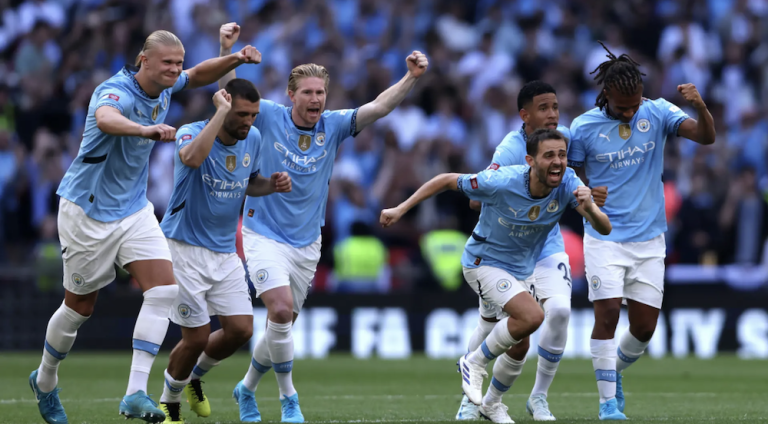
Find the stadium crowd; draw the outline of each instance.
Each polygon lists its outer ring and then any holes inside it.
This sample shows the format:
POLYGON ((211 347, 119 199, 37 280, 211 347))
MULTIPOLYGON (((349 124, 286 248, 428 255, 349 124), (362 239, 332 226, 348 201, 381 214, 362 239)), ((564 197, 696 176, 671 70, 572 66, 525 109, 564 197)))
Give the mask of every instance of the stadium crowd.
MULTIPOLYGON (((311 61, 328 67, 331 79, 327 109, 353 108, 373 99, 406 72, 404 57, 417 48, 428 55, 431 67, 409 98, 387 118, 345 142, 336 163, 323 236, 324 250, 318 277, 334 266, 334 248, 352 235, 374 234, 390 249, 389 263, 417 265, 393 268, 393 278, 408 287, 424 279, 415 269, 425 268, 420 237, 436 229, 451 229, 469 235, 478 218, 465 197, 447 192, 416 209, 399 225, 382 232, 377 223, 380 208, 396 205, 428 179, 441 172, 476 172, 488 166, 495 147, 508 132, 521 128, 515 98, 523 83, 540 78, 557 88, 563 126, 593 106, 597 93, 590 74, 605 57, 600 39, 616 54, 629 53, 646 75, 644 97, 663 97, 684 108, 687 104, 676 91, 677 84, 691 82, 697 86, 715 119, 719 138, 713 146, 701 146, 687 140, 670 139, 667 144, 664 176, 668 221, 668 262, 687 264, 762 264, 768 229, 768 71, 768 0, 638 0, 634 1, 554 0, 549 1, 447 0, 0 0, 0 263, 15 265, 32 264, 44 252, 56 251, 57 187, 80 144, 88 103, 95 87, 134 59, 146 35, 159 28, 173 31, 186 46, 185 69, 219 54, 219 25, 235 20, 243 27, 237 50, 250 43, 263 53, 262 64, 237 68, 237 76, 254 82, 265 98, 289 105, 284 89, 292 66, 311 61)), ((173 185, 173 144, 156 144, 150 166, 149 196, 159 220, 167 207, 173 185)), ((212 116, 211 98, 216 85, 175 95, 166 123, 176 127, 212 116)), ((581 221, 575 212, 562 221, 575 275, 579 270, 581 221)))

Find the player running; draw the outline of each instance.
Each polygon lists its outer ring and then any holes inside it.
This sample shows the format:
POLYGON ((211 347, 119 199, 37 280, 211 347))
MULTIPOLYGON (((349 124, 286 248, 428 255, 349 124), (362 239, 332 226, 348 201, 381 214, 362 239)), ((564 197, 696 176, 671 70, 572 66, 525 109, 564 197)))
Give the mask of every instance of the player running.
MULTIPOLYGON (((554 224, 537 261, 529 290, 542 307, 546 316, 538 347, 538 365, 535 383, 525 409, 537 421, 554 421, 555 417, 549 410, 547 395, 565 348, 570 315, 571 289, 570 265, 558 223, 554 224)), ((555 89, 543 81, 531 81, 522 87, 517 98, 519 113, 524 125, 519 131, 510 132, 498 146, 488 169, 495 170, 505 166, 526 164, 526 140, 534 130, 545 128, 558 130, 567 139, 571 138, 568 127, 559 126, 559 108, 555 89)), ((474 351, 489 334, 504 313, 502 309, 480 299, 478 324, 469 340, 468 352, 474 351)), ((522 370, 528 352, 529 342, 527 337, 510 350, 509 354, 502 357, 519 374, 522 370)), ((456 420, 475 420, 481 418, 477 407, 464 394, 456 420)), ((603 206, 607 193, 604 186, 591 190, 596 206, 603 206)), ((481 202, 471 200, 470 204, 473 209, 481 210, 481 202)))
POLYGON ((511 359, 511 351, 539 327, 544 319, 544 312, 527 290, 533 281, 536 262, 545 246, 548 236, 568 206, 573 207, 602 234, 611 233, 611 222, 591 201, 591 190, 582 183, 573 170, 566 167, 567 153, 567 142, 561 133, 552 129, 539 129, 526 138, 526 165, 517 165, 485 170, 475 175, 441 174, 426 183, 407 200, 395 208, 382 211, 381 222, 385 227, 397 222, 403 214, 422 201, 447 189, 461 191, 471 199, 483 203, 479 221, 466 245, 462 260, 465 279, 490 309, 504 311, 499 314, 500 320, 478 347, 459 359, 459 370, 462 376, 462 388, 469 401, 479 406, 480 414, 496 423, 513 423, 501 398, 520 374, 522 362, 511 359), (496 357, 491 383, 485 396, 482 396, 482 385, 488 363, 496 357))
POLYGON ((252 83, 243 79, 233 79, 212 98, 217 110, 212 119, 185 125, 177 132, 177 154, 174 160, 175 173, 173 193, 161 227, 166 235, 173 259, 174 273, 179 285, 179 293, 171 309, 171 320, 182 327, 182 338, 170 355, 160 407, 166 415, 166 423, 183 423, 180 410, 182 390, 186 391, 192 408, 200 417, 210 416, 210 407, 200 388, 200 379, 210 368, 231 355, 250 340, 252 334, 253 310, 243 265, 236 251, 236 233, 243 200, 246 195, 256 197, 279 192, 290 192, 291 180, 286 172, 272 174, 269 179, 259 175, 258 161, 262 144, 260 132, 251 126, 259 112, 260 93, 252 83), (222 328, 211 334, 209 315, 218 315, 222 328))
POLYGON ((678 107, 662 98, 653 101, 642 98, 643 83, 639 65, 625 54, 617 57, 606 48, 608 60, 599 65, 595 79, 602 89, 596 100, 596 107, 575 119, 571 125, 572 143, 569 153, 569 165, 578 168, 583 167, 590 184, 607 186, 611 196, 603 208, 615 226, 611 235, 600 234, 590 223, 585 222, 584 250, 586 274, 589 282, 589 298, 594 304, 595 322, 590 343, 593 363, 600 397, 599 419, 604 420, 625 420, 621 373, 643 354, 655 330, 663 297, 666 218, 662 177, 664 148, 668 136, 681 136, 705 145, 714 143, 716 134, 713 119, 700 95, 693 84, 679 85, 678 90, 696 111, 698 120, 692 119, 678 107), (623 299, 627 302, 630 328, 622 337, 617 350, 613 341, 623 299))
MULTIPOLYGON (((261 418, 254 395, 259 380, 274 366, 279 389, 283 422, 304 422, 297 394, 292 382, 292 368, 294 351, 292 323, 300 312, 308 293, 320 257, 321 231, 324 222, 329 183, 336 154, 341 142, 394 110, 412 89, 428 67, 428 60, 422 52, 415 51, 406 58, 408 72, 400 81, 379 95, 375 100, 356 109, 324 111, 330 76, 324 67, 314 64, 305 64, 295 67, 289 76, 287 92, 293 104, 289 107, 262 99, 260 113, 254 123, 264 137, 265 147, 260 153, 260 168, 262 173, 285 171, 292 175, 292 192, 284 195, 256 198, 248 196, 244 205, 243 247, 251 280, 268 311, 267 329, 263 337, 256 343, 251 364, 244 379, 235 386, 233 394, 240 407, 241 421, 258 422, 261 418)), ((227 54, 239 35, 239 26, 233 25, 228 39, 222 41, 222 54, 227 54)), ((235 76, 233 72, 219 82, 221 86, 235 76)))
POLYGON ((90 101, 83 139, 78 154, 62 180, 57 193, 61 197, 58 218, 58 226, 64 266, 65 299, 48 323, 41 366, 28 377, 42 416, 47 423, 67 423, 67 417, 59 399, 57 369, 74 343, 78 329, 92 314, 99 290, 115 279, 114 263, 126 269, 142 288, 144 299, 133 332, 133 356, 127 391, 119 407, 120 414, 150 422, 162 422, 166 417, 146 392, 149 371, 168 328, 168 311, 177 293, 168 245, 146 197, 149 156, 156 141, 170 142, 175 140, 175 129, 163 123, 173 94, 187 88, 201 87, 212 83, 240 64, 252 62, 255 49, 249 46, 235 54, 208 60, 183 72, 184 48, 178 38, 168 31, 157 31, 150 34, 136 60, 136 68, 127 66, 96 88, 90 101))

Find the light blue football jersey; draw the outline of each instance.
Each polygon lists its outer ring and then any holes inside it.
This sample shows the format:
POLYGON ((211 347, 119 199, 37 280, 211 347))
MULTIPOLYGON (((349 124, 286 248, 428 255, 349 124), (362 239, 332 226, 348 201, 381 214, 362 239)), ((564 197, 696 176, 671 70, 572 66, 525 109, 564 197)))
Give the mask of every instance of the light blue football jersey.
POLYGON ((193 141, 209 121, 205 120, 182 126, 177 132, 176 153, 174 160, 174 188, 161 227, 166 237, 221 253, 236 253, 236 237, 241 208, 250 179, 259 175, 258 159, 261 148, 261 136, 258 129, 251 127, 246 139, 229 146, 225 145, 217 138, 208 156, 198 169, 194 169, 184 165, 180 158, 179 153, 182 148, 193 141))
POLYGON ((269 175, 274 172, 288 171, 292 179, 292 191, 278 196, 246 197, 244 226, 263 236, 298 248, 312 244, 320 237, 321 228, 325 223, 325 214, 330 180, 334 162, 341 142, 347 138, 355 135, 357 109, 351 109, 323 112, 319 121, 313 128, 298 128, 292 121, 291 108, 266 100, 262 100, 259 113, 254 124, 261 132, 265 144, 259 155, 261 174, 269 175))
MULTIPOLYGON (((510 132, 497 147, 492 159, 492 163, 487 169, 497 169, 502 166, 521 165, 526 165, 527 163, 525 158, 527 154, 527 134, 524 126, 520 130, 510 132)), ((565 252, 564 242, 560 230, 559 222, 554 227, 549 234, 543 250, 538 260, 542 260, 557 253, 565 252)), ((570 140, 570 129, 561 125, 556 128, 568 140, 570 140)))
POLYGON ((572 168, 566 168, 561 184, 552 190, 548 196, 540 199, 533 199, 530 193, 530 167, 526 165, 503 166, 497 170, 485 170, 478 174, 460 176, 457 183, 460 190, 471 199, 484 203, 479 221, 467 242, 462 257, 462 266, 470 268, 488 266, 503 269, 520 280, 528 278, 533 272, 549 234, 557 223, 567 207, 575 207, 579 204, 573 193, 582 183, 572 168))
POLYGON ((129 216, 145 207, 148 202, 146 197, 149 157, 156 141, 139 137, 107 135, 98 129, 95 117, 96 110, 103 106, 112 107, 120 111, 123 116, 143 126, 149 126, 163 123, 168 111, 171 95, 185 88, 190 83, 187 73, 183 72, 174 86, 165 90, 157 98, 151 98, 140 86, 135 76, 138 69, 126 66, 119 72, 98 86, 94 91, 89 104, 83 137, 78 154, 60 183, 57 194, 81 207, 90 218, 104 222, 110 222, 129 216))
POLYGON ((585 231, 596 239, 618 242, 637 242, 649 240, 667 231, 664 192, 662 179, 665 142, 670 135, 676 135, 680 124, 689 118, 680 108, 663 99, 644 101, 630 123, 624 123, 611 117, 603 110, 595 108, 576 118, 571 125, 571 146, 569 150, 569 166, 584 167, 587 179, 592 187, 607 186, 609 194, 603 211, 608 215, 613 227, 612 232, 606 236, 598 234, 585 219, 585 231))

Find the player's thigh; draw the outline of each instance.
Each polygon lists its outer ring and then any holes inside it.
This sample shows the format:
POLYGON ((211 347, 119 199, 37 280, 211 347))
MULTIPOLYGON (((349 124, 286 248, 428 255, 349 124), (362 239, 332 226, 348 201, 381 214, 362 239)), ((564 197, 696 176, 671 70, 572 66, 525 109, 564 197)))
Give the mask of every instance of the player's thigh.
POLYGON ((81 296, 87 295, 95 292, 111 283, 116 277, 114 265, 119 249, 120 226, 115 223, 103 223, 88 217, 81 207, 63 198, 59 202, 58 227, 59 237, 62 249, 63 269, 63 284, 65 289, 74 295, 81 296))
POLYGON ((584 247, 585 269, 589 287, 589 300, 593 302, 599 300, 623 298, 624 294, 624 281, 626 270, 626 265, 632 260, 623 253, 620 243, 599 240, 586 234, 584 238, 584 247))
POLYGON ((214 277, 211 290, 207 294, 208 307, 211 315, 217 315, 221 319, 232 316, 250 316, 252 321, 253 310, 252 301, 248 289, 245 272, 240 258, 235 254, 217 253, 220 258, 214 277))
POLYGON ((625 298, 659 309, 661 308, 663 300, 666 246, 663 235, 648 241, 639 243, 633 243, 626 247, 634 253, 635 259, 625 278, 625 298))
POLYGON ((572 289, 571 272, 568 254, 561 252, 538 261, 534 270, 533 281, 533 286, 536 291, 532 293, 537 301, 540 302, 555 296, 571 297, 572 289))
POLYGON ((210 314, 206 295, 212 287, 206 277, 207 271, 206 262, 207 258, 201 255, 200 248, 172 240, 168 240, 169 248, 173 258, 173 271, 179 289, 170 312, 171 321, 184 328, 196 328, 204 326, 210 323, 210 314))
MULTIPOLYGON (((466 280, 481 299, 498 308, 503 311, 506 304, 514 297, 523 292, 527 293, 529 288, 524 281, 520 281, 506 271, 499 268, 488 266, 482 266, 477 268, 464 268, 464 275, 466 280)), ((500 319, 507 314, 498 314, 496 317, 500 319)))
POLYGON ((242 227, 243 247, 248 273, 256 291, 256 296, 264 300, 264 293, 268 292, 277 288, 290 286, 289 272, 290 262, 282 244, 254 232, 248 228, 242 227))
POLYGON ((173 272, 171 253, 166 239, 154 214, 154 208, 150 202, 145 208, 125 219, 121 225, 124 231, 121 238, 117 258, 118 265, 125 268, 138 283, 141 288, 145 291, 157 286, 175 284, 173 272))
POLYGON ((316 273, 317 267, 321 253, 321 240, 319 237, 313 244, 300 248, 288 247, 292 251, 290 255, 291 259, 290 278, 291 288, 293 295, 293 310, 295 314, 299 314, 307 297, 316 273))

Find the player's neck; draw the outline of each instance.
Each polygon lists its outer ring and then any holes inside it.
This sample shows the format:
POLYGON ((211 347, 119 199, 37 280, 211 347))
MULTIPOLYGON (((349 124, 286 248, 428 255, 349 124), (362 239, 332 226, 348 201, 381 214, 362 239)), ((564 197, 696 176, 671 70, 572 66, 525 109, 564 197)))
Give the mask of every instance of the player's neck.
POLYGON ((530 168, 529 173, 529 189, 530 195, 534 198, 543 198, 547 196, 551 193, 553 189, 540 181, 539 180, 536 174, 533 170, 533 168, 530 168))
POLYGON ((143 72, 143 68, 140 68, 138 72, 135 74, 135 78, 144 92, 151 97, 155 98, 159 96, 165 88, 164 88, 153 82, 145 72, 143 72))
POLYGON ((226 132, 222 127, 218 132, 217 134, 217 138, 221 141, 221 143, 227 146, 230 146, 236 144, 238 140, 237 140, 226 132))

